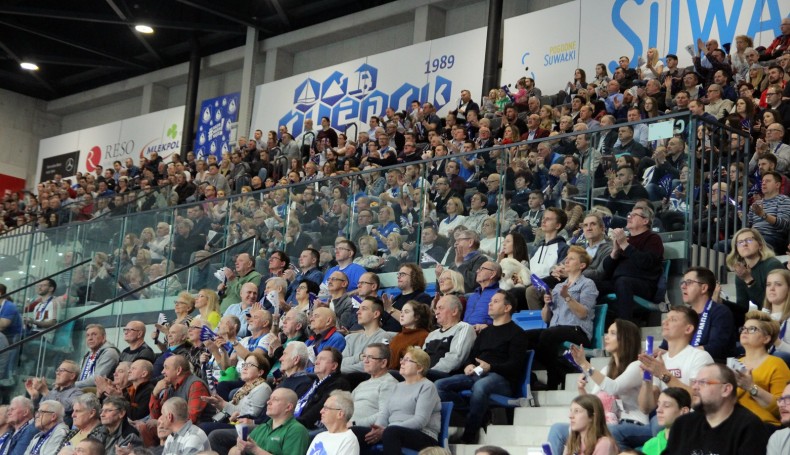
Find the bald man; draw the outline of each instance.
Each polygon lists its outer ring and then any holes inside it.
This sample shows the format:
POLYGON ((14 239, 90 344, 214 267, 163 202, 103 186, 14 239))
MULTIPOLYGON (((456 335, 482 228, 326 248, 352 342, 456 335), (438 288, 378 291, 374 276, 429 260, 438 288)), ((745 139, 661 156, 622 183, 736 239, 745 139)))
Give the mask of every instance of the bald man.
POLYGON ((336 328, 337 320, 335 313, 327 307, 319 307, 314 309, 310 319, 310 323, 311 335, 306 343, 309 349, 310 360, 314 362, 316 355, 326 347, 334 347, 341 352, 344 350, 346 343, 344 336, 336 328))
POLYGON ((241 302, 243 299, 241 293, 244 284, 249 283, 253 283, 257 289, 260 284, 261 276, 254 268, 254 262, 249 254, 244 253, 237 255, 234 266, 235 271, 225 266, 224 271, 226 282, 218 285, 218 292, 222 297, 221 310, 223 313, 232 305, 241 302))
POLYGON ((140 321, 134 320, 127 323, 123 330, 123 337, 128 346, 120 353, 120 362, 133 362, 140 359, 143 359, 153 363, 156 357, 152 349, 144 340, 146 333, 146 327, 144 323, 140 321))

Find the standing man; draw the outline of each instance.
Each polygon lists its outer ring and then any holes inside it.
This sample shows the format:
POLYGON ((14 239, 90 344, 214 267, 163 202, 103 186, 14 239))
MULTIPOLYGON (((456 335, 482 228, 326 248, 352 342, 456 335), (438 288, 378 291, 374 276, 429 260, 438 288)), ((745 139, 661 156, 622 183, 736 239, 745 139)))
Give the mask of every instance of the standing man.
MULTIPOLYGON (((56 324, 59 320, 60 304, 55 301, 54 294, 57 288, 57 283, 53 280, 49 278, 43 280, 36 285, 36 291, 38 296, 33 302, 34 306, 32 309, 33 317, 28 316, 23 319, 28 332, 27 336, 32 335, 56 324)), ((55 335, 50 335, 50 338, 55 335)))
POLYGON ((696 411, 679 417, 672 428, 665 453, 677 454, 706 453, 734 453, 765 454, 768 440, 768 434, 762 421, 752 413, 738 404, 737 393, 738 387, 734 372, 724 365, 714 363, 702 368, 692 382, 692 398, 696 411))
POLYGON ((162 455, 192 455, 197 454, 203 451, 212 450, 207 437, 203 430, 195 424, 189 419, 189 412, 186 400, 180 397, 172 397, 165 402, 162 408, 162 414, 158 421, 159 427, 171 431, 165 443, 162 455))
POLYGON ((120 353, 120 361, 131 363, 139 359, 143 359, 153 363, 155 359, 155 355, 151 347, 146 344, 144 340, 146 333, 146 328, 144 322, 134 320, 127 323, 123 330, 124 341, 129 345, 120 353))
POLYGON ((526 339, 522 330, 512 320, 511 316, 515 308, 515 304, 509 292, 500 290, 494 295, 489 305, 489 315, 493 321, 493 325, 482 331, 474 342, 463 373, 437 381, 436 386, 442 401, 451 401, 465 405, 467 401, 458 394, 462 391, 471 389, 472 395, 468 403, 469 411, 467 415, 462 441, 466 444, 473 444, 477 442, 479 431, 483 424, 483 420, 488 407, 489 396, 493 393, 500 393, 515 390, 520 386, 519 381, 523 380, 526 348, 526 339))

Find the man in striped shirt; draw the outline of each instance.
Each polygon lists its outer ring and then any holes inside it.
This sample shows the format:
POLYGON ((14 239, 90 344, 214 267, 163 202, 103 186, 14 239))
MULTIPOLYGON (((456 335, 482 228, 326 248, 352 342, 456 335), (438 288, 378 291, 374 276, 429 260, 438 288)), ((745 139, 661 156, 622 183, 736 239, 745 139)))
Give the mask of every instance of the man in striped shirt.
POLYGON ((777 252, 784 252, 787 245, 788 232, 790 231, 790 198, 780 193, 782 182, 781 174, 775 172, 767 172, 762 178, 761 182, 763 199, 754 203, 749 210, 748 219, 749 225, 759 231, 763 236, 768 244, 777 252))

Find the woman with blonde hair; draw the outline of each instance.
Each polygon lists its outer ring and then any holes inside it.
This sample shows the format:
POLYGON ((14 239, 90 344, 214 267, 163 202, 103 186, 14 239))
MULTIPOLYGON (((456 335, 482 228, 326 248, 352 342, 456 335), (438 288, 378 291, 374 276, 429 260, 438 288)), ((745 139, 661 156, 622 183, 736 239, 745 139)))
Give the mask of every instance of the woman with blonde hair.
POLYGON ((462 200, 458 197, 451 197, 446 204, 446 211, 448 216, 439 222, 438 234, 446 238, 447 238, 452 230, 463 223, 466 218, 463 214, 464 212, 464 206, 462 200))
POLYGON ((377 269, 381 267, 385 261, 385 259, 377 255, 378 244, 375 238, 369 235, 363 235, 358 240, 358 244, 360 255, 359 257, 355 258, 353 262, 367 269, 377 269))
POLYGON ((542 105, 539 111, 540 121, 540 128, 544 129, 548 131, 554 131, 556 124, 554 120, 554 111, 551 106, 547 105, 542 105))
POLYGON ((620 452, 606 424, 604 408, 600 399, 595 395, 586 394, 575 397, 570 407, 570 434, 563 455, 614 455, 620 452))
POLYGON ((654 79, 658 79, 663 72, 664 67, 663 63, 659 59, 659 53, 657 48, 649 48, 647 52, 645 63, 638 69, 640 79, 645 80, 654 79))
POLYGON ((458 297, 465 309, 466 301, 463 275, 456 271, 444 268, 440 274, 436 279, 437 289, 434 297, 431 303, 431 309, 435 310, 436 305, 441 297, 448 295, 453 295, 458 297))
POLYGON ((746 35, 739 35, 735 37, 735 49, 730 53, 730 57, 734 75, 736 75, 736 82, 745 78, 748 71, 749 63, 746 57, 746 49, 754 47, 752 38, 746 35))
POLYGON ((775 427, 781 426, 777 402, 778 398, 782 396, 783 390, 790 380, 790 370, 783 360, 769 354, 769 349, 774 346, 779 334, 779 324, 764 312, 754 310, 746 313, 744 325, 738 329, 740 336, 739 340, 745 352, 744 356, 739 359, 745 368, 741 370, 735 368, 735 374, 738 385, 737 395, 739 403, 757 416, 766 424, 775 427))
POLYGON ((216 330, 221 318, 220 309, 220 300, 218 294, 212 289, 205 288, 200 290, 194 300, 194 307, 200 312, 194 319, 207 322, 209 327, 213 330, 216 330))
POLYGON ((748 309, 750 301, 760 306, 765 298, 765 285, 767 276, 770 271, 783 268, 781 262, 776 258, 773 250, 768 245, 760 232, 753 228, 743 228, 735 233, 732 239, 731 250, 726 259, 727 267, 736 274, 736 303, 744 312, 748 309))
POLYGON ((788 330, 788 319, 790 319, 790 270, 784 269, 775 269, 768 273, 766 283, 765 300, 763 304, 763 311, 769 314, 773 320, 779 324, 779 334, 775 343, 769 350, 771 354, 781 358, 790 366, 790 330, 788 330))

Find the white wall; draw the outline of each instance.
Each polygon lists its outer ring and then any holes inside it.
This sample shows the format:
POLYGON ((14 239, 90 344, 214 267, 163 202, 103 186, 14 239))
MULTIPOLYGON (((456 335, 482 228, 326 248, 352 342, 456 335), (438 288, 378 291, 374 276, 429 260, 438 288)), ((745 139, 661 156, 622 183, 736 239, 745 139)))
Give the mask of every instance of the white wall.
POLYGON ((0 137, 2 141, 0 145, 0 166, 2 173, 26 180, 28 188, 36 180, 35 173, 40 138, 54 135, 60 133, 60 117, 46 112, 46 103, 40 100, 0 89, 0 137))

